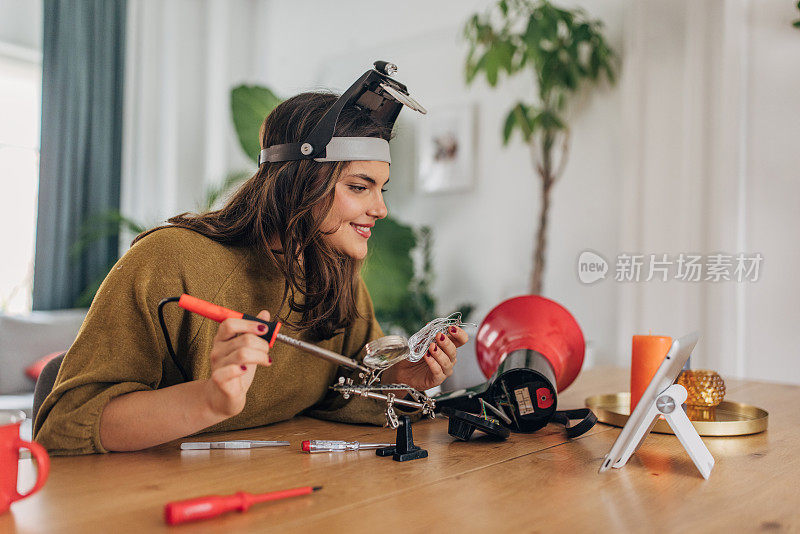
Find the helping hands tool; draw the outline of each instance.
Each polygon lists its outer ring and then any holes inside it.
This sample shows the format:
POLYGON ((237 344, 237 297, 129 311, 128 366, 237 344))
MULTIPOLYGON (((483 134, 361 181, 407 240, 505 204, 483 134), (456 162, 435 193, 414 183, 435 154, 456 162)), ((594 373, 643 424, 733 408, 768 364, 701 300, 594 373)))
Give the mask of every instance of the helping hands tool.
POLYGON ((181 443, 180 450, 198 450, 221 449, 244 449, 270 447, 287 446, 291 445, 289 441, 268 441, 246 440, 236 440, 232 441, 202 442, 187 442, 181 443))
POLYGON ((253 504, 297 496, 305 495, 321 490, 322 486, 308 487, 303 487, 261 494, 252 494, 241 492, 227 496, 213 495, 180 501, 171 502, 165 505, 164 513, 166 524, 175 525, 187 522, 215 517, 234 510, 244 512, 248 510, 253 504))
POLYGON ((301 447, 302 451, 311 453, 355 451, 367 449, 376 449, 393 446, 395 443, 361 443, 357 441, 350 442, 334 440, 307 440, 302 442, 301 447))

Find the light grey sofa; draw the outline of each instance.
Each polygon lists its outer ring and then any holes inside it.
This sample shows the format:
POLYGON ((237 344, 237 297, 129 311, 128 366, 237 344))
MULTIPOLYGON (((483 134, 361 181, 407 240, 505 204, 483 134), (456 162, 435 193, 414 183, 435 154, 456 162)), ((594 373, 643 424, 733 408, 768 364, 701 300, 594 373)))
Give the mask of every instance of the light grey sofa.
POLYGON ((86 308, 54 311, 37 311, 24 315, 8 315, 0 314, 0 410, 22 410, 30 418, 33 401, 34 382, 25 373, 25 369, 44 356, 57 351, 66 351, 74 340, 87 312, 86 308))

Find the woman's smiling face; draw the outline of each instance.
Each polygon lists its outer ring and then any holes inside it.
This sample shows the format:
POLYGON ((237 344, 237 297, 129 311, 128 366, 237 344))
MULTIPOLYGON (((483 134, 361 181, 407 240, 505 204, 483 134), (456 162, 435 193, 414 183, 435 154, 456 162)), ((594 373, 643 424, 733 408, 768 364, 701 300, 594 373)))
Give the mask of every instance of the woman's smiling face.
POLYGON ((327 243, 340 252, 355 259, 360 260, 365 258, 368 250, 367 243, 376 220, 386 217, 388 213, 383 197, 384 187, 388 181, 390 167, 388 163, 376 161, 353 161, 345 167, 336 185, 333 204, 322 225, 323 230, 334 233, 325 236, 327 243))

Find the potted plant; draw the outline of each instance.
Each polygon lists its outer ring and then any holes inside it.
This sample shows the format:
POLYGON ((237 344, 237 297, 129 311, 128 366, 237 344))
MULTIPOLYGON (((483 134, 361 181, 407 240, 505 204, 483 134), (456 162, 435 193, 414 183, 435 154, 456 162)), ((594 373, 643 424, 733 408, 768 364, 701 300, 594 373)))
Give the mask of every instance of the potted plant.
POLYGON ((613 84, 616 78, 615 55, 602 34, 602 22, 592 19, 581 9, 565 9, 557 7, 546 0, 501 0, 484 13, 472 15, 465 27, 465 36, 469 44, 466 66, 466 80, 471 84, 481 72, 491 87, 498 85, 502 71, 511 76, 524 72, 532 73, 535 81, 530 101, 515 103, 507 113, 502 132, 504 144, 508 143, 513 133, 518 130, 530 150, 534 168, 541 181, 542 198, 535 244, 530 290, 534 294, 541 294, 545 259, 547 224, 552 188, 562 174, 567 160, 569 141, 567 111, 570 103, 581 90, 601 83, 604 78, 613 84))

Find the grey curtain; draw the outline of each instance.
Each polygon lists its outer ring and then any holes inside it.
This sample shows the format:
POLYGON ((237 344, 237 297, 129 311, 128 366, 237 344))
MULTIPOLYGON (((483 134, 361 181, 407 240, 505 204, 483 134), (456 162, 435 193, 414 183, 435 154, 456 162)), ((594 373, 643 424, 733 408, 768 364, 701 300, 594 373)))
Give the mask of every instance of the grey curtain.
POLYGON ((74 307, 81 292, 105 274, 117 255, 118 241, 116 236, 106 237, 95 241, 76 255, 70 252, 93 217, 119 209, 126 0, 44 0, 42 116, 37 228, 33 292, 33 308, 42 310, 74 307))

